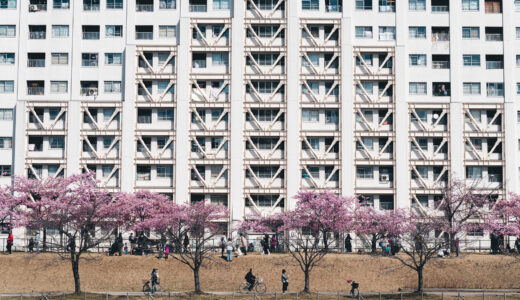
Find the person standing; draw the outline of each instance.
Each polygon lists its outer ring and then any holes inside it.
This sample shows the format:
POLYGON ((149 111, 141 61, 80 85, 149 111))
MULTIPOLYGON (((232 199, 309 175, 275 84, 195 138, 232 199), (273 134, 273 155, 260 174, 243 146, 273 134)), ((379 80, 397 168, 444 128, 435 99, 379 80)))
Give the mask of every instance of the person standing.
POLYGON ((130 233, 128 240, 129 240, 130 246, 130 253, 133 254, 135 247, 136 243, 136 239, 133 234, 134 233, 130 233))
POLYGON ((12 247, 14 240, 14 238, 11 230, 10 229, 9 234, 7 240, 7 248, 8 254, 12 254, 12 247))
POLYGON ((189 242, 189 238, 187 233, 185 233, 184 236, 184 240, 183 244, 184 248, 184 252, 188 252, 189 242))
POLYGON ((124 247, 123 242, 122 233, 119 233, 118 237, 117 238, 117 249, 120 257, 121 255, 122 257, 123 249, 123 245, 124 247))
POLYGON ((271 253, 275 252, 278 240, 277 242, 277 238, 276 235, 273 235, 272 239, 271 240, 271 247, 270 251, 271 253))
POLYGON ((352 242, 351 244, 352 239, 350 235, 351 234, 347 234, 347 237, 345 239, 345 249, 347 253, 351 253, 352 251, 352 242))
POLYGON ((165 252, 164 250, 165 254, 165 260, 169 259, 168 258, 169 252, 170 254, 170 249, 169 245, 166 245, 165 248, 165 252))
POLYGON ((244 234, 242 233, 240 236, 240 246, 241 252, 244 254, 242 255, 247 255, 247 241, 244 234))
POLYGON ((270 235, 266 234, 265 233, 264 238, 262 241, 263 250, 265 255, 268 255, 269 253, 269 236, 270 235))
POLYGON ((151 275, 152 293, 155 293, 157 290, 157 286, 159 283, 159 275, 157 269, 154 268, 151 273, 150 275, 151 275))
POLYGON ((39 252, 39 244, 40 236, 39 232, 36 232, 35 236, 34 237, 34 243, 37 255, 39 252))
POLYGON ((289 284, 288 280, 288 276, 285 269, 284 270, 283 268, 281 277, 282 285, 282 293, 285 293, 287 290, 289 284))
POLYGON ((456 255, 458 258, 459 254, 459 251, 460 241, 458 237, 455 240, 455 247, 456 255))
POLYGON ((223 258, 225 258, 226 246, 226 239, 223 235, 220 240, 221 256, 223 258))
POLYGON ((227 255, 227 261, 229 262, 233 261, 232 260, 233 244, 231 238, 228 238, 226 245, 227 255))
POLYGON ((28 244, 28 251, 29 253, 33 253, 34 251, 34 239, 32 238, 30 238, 28 244))

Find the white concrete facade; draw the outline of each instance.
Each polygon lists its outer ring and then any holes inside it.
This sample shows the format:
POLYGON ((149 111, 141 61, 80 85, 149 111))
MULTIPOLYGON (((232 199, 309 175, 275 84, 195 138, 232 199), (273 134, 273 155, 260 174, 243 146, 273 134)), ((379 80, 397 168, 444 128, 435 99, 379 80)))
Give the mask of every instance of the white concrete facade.
POLYGON ((64 176, 92 169, 103 187, 130 192, 145 188, 166 194, 179 203, 204 200, 227 205, 235 222, 254 212, 267 214, 294 207, 293 195, 302 189, 333 189, 344 195, 360 194, 380 209, 408 208, 419 209, 433 205, 451 173, 468 182, 478 181, 487 189, 496 189, 498 193, 519 192, 520 60, 520 0, 356 0, 0 0, 0 141, 0 164, 2 175, 0 183, 8 184, 12 174, 35 177, 64 176))

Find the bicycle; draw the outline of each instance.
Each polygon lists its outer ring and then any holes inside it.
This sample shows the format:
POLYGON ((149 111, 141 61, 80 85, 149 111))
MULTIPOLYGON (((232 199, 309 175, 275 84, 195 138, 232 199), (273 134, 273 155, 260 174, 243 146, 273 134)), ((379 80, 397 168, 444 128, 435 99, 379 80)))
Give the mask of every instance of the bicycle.
MULTIPOLYGON (((256 293, 263 294, 266 292, 266 286, 262 278, 257 278, 253 287, 251 290, 253 290, 254 289, 256 293)), ((245 281, 240 284, 238 289, 238 293, 243 294, 251 292, 249 289, 250 284, 246 281, 245 281)))
MULTIPOLYGON (((153 293, 153 292, 150 280, 146 280, 142 288, 142 292, 145 293, 153 293)), ((158 282, 156 285, 156 291, 154 292, 157 292, 161 291, 160 283, 158 282)))

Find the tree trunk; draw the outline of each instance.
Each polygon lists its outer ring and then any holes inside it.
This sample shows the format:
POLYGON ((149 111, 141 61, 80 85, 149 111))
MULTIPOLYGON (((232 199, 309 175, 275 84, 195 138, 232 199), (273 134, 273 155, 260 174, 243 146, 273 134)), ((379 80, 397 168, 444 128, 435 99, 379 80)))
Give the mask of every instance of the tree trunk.
POLYGON ((417 269, 418 281, 418 285, 417 290, 418 292, 422 292, 423 290, 423 270, 424 269, 421 268, 417 269))
POLYGON ((76 294, 80 294, 81 290, 80 285, 79 264, 79 260, 80 254, 77 254, 71 253, 71 259, 73 275, 74 276, 75 292, 76 294))
POLYGON ((197 267, 193 269, 194 277, 194 281, 195 291, 196 293, 200 293, 201 292, 200 285, 199 272, 199 268, 197 267))
POLYGON ((305 293, 309 293, 310 291, 310 274, 309 274, 310 272, 307 268, 304 272, 305 276, 305 284, 303 292, 305 293))
POLYGON ((42 248, 42 252, 46 252, 47 246, 47 232, 45 227, 43 230, 42 248))
POLYGON ((328 250, 328 232, 324 231, 323 234, 324 249, 327 250, 328 250))

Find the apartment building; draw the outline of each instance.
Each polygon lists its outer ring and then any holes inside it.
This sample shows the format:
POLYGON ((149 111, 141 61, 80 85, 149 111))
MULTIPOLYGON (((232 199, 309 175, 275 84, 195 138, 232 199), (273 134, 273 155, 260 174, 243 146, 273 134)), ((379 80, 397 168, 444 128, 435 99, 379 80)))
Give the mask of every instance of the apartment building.
POLYGON ((101 187, 116 191, 148 189, 165 194, 178 203, 202 201, 226 205, 231 211, 230 225, 253 213, 272 214, 295 206, 293 197, 300 189, 333 190, 344 195, 358 195, 378 209, 408 208, 421 211, 434 206, 451 175, 500 196, 519 191, 520 161, 520 52, 520 0, 100 0, 0 0, 0 183, 9 184, 12 174, 38 178, 94 171, 101 187))

